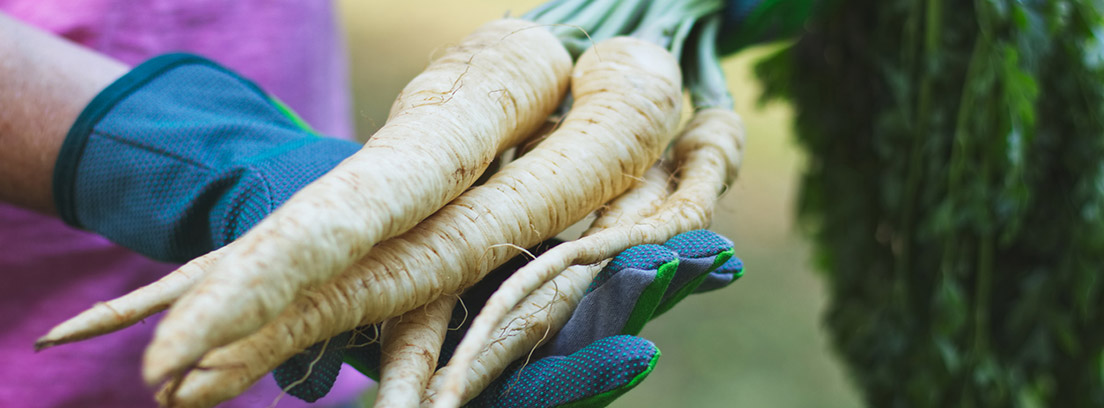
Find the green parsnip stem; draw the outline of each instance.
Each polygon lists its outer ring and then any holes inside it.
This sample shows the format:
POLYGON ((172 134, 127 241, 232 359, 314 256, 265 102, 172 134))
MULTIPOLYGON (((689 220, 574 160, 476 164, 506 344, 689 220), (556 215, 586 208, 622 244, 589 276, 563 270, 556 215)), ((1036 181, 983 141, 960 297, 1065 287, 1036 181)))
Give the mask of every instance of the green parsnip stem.
POLYGON ((530 293, 569 266, 595 263, 610 258, 634 245, 645 244, 659 244, 679 233, 707 227, 717 198, 738 171, 744 139, 743 127, 738 115, 729 110, 719 109, 699 110, 685 130, 675 148, 676 159, 681 165, 679 187, 656 213, 637 224, 629 227, 607 229, 581 239, 556 246, 517 271, 492 295, 474 321, 449 363, 450 368, 433 407, 451 407, 459 405, 465 394, 464 377, 472 363, 491 337, 492 330, 501 322, 504 315, 530 293))
POLYGON ((304 288, 327 281, 364 256, 378 242, 406 231, 467 189, 500 152, 533 132, 558 105, 565 91, 571 64, 569 55, 547 30, 521 20, 498 20, 485 25, 433 61, 427 69, 411 81, 396 100, 388 122, 365 145, 363 149, 302 190, 240 239, 238 245, 221 259, 203 281, 176 302, 158 328, 145 356, 143 378, 154 385, 199 359, 208 350, 250 334, 277 316, 304 288))
MULTIPOLYGON (((362 260, 329 283, 305 291, 279 318, 247 337, 206 354, 197 370, 191 370, 165 402, 189 406, 208 406, 236 395, 288 357, 316 342, 361 325, 384 320, 424 304, 445 293, 458 293, 516 254, 517 248, 533 246, 561 231, 627 189, 655 162, 676 131, 681 107, 681 77, 676 61, 666 50, 644 41, 622 37, 601 42, 579 59, 571 76, 575 104, 558 129, 529 153, 508 164, 483 185, 471 189, 408 232, 378 245, 362 260)), ((169 367, 184 368, 190 359, 165 355, 169 367)))
MULTIPOLYGON (((462 400, 470 400, 502 374, 509 365, 530 353, 542 344, 542 340, 549 340, 569 319, 585 291, 585 287, 604 266, 605 262, 570 267, 529 296, 503 319, 504 323, 495 330, 500 336, 484 350, 466 375, 466 389, 468 393, 462 400), (584 281, 583 290, 573 289, 573 282, 584 281)), ((633 224, 656 211, 668 194, 668 182, 671 175, 661 166, 654 166, 646 172, 643 180, 603 208, 600 214, 582 236, 587 236, 605 229, 633 224)), ((430 405, 435 401, 437 392, 449 370, 445 367, 437 371, 430 380, 430 386, 422 400, 422 406, 430 405)))

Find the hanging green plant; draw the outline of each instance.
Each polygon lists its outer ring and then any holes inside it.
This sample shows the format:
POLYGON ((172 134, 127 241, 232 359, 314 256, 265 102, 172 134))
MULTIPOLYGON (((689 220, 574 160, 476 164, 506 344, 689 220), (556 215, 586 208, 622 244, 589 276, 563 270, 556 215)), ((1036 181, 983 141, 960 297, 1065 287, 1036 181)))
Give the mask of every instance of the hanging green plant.
POLYGON ((850 367, 870 406, 1060 407, 1104 406, 1104 153, 1104 6, 1098 1, 975 0, 977 1, 821 1, 801 40, 761 62, 756 71, 765 85, 765 99, 782 98, 794 103, 797 139, 810 156, 803 177, 798 212, 816 242, 816 264, 826 275, 832 298, 826 318, 835 346, 850 367))

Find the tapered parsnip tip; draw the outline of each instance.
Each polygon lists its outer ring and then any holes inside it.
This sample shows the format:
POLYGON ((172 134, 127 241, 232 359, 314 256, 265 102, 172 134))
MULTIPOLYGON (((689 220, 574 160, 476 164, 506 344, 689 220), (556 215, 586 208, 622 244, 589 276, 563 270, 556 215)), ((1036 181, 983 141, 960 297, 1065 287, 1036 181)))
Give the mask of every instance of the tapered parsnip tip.
POLYGON ((455 390, 451 392, 445 392, 439 393, 437 398, 433 402, 429 407, 436 408, 452 408, 460 406, 460 399, 454 396, 454 393, 458 395, 460 391, 455 390))
POLYGON ((155 394, 154 397, 160 406, 170 408, 177 408, 183 406, 177 402, 174 395, 179 387, 183 380, 183 376, 176 376, 167 381, 155 394))
POLYGON ((36 340, 34 344, 34 349, 36 353, 59 344, 61 344, 56 341, 51 340, 45 337, 36 340))
POLYGON ((94 335, 83 335, 80 333, 65 333, 68 331, 60 331, 55 328, 35 341, 34 342, 34 352, 36 353, 40 352, 56 345, 66 344, 81 341, 86 339, 94 335))
POLYGON ((187 373, 174 376, 157 392, 156 398, 162 406, 173 408, 188 408, 193 407, 200 408, 212 407, 222 402, 235 397, 247 388, 252 382, 234 372, 227 372, 233 368, 219 367, 207 367, 191 370, 187 373))
POLYGON ((149 387, 161 384, 171 377, 181 374, 200 359, 202 352, 196 352, 188 350, 179 342, 171 344, 159 343, 155 340, 147 349, 144 358, 142 372, 143 379, 149 387), (164 352, 170 349, 174 352, 164 352))
POLYGON ((72 334, 70 332, 65 326, 70 321, 66 321, 50 330, 47 334, 41 337, 35 341, 34 346, 36 352, 58 345, 68 343, 76 340, 72 338, 72 334))
MULTIPOLYGON (((242 298, 234 299, 222 292, 231 291, 226 286, 204 289, 197 287, 179 299, 157 327, 145 352, 143 360, 143 378, 149 385, 155 385, 165 380, 168 376, 180 373, 197 362, 210 351, 220 346, 228 344, 250 332, 244 323, 224 330, 213 330, 209 328, 210 323, 232 311, 242 310, 246 307, 242 298), (217 309, 205 305, 209 300, 204 297, 213 293, 230 300, 217 309)), ((249 320, 255 322, 262 320, 257 316, 250 319, 242 318, 241 321, 249 320)), ((208 276, 207 283, 215 276, 208 276)), ((266 311, 261 304, 262 314, 266 311)))
POLYGON ((35 342, 36 350, 87 339, 123 329, 167 308, 198 280, 206 275, 206 271, 212 263, 221 257, 222 248, 196 259, 156 281, 121 297, 104 302, 98 302, 90 308, 52 328, 48 333, 35 342))
POLYGON ((118 323, 127 319, 102 303, 98 303, 91 308, 53 327, 50 331, 35 342, 36 351, 57 345, 75 342, 111 332, 126 326, 118 323))
POLYGON ((98 335, 108 333, 121 328, 121 326, 115 323, 123 318, 102 303, 97 303, 93 307, 58 325, 34 342, 34 351, 38 352, 48 347, 85 340, 98 335))

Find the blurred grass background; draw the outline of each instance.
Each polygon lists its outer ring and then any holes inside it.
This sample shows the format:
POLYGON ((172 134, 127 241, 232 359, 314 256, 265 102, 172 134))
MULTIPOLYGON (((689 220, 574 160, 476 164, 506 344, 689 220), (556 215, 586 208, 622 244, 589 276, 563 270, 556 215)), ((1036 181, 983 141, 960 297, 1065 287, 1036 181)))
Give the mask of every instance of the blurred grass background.
MULTIPOLYGON (((690 298, 648 326, 641 335, 655 342, 664 353, 656 369, 642 385, 614 403, 614 407, 845 407, 861 406, 856 392, 830 348, 820 318, 826 299, 822 281, 810 265, 810 249, 793 220, 793 203, 802 158, 792 140, 790 126, 791 112, 785 104, 757 105, 759 89, 749 69, 756 59, 770 51, 769 47, 748 50, 726 60, 724 65, 738 112, 744 116, 749 141, 740 178, 722 201, 712 228, 732 239, 747 268, 746 276, 727 289, 690 298)), ((358 134, 366 138, 383 123, 393 99, 408 80, 421 71, 439 49, 458 40, 484 22, 504 16, 508 12, 516 16, 539 4, 539 0, 512 1, 498 0, 461 1, 422 0, 390 1, 338 0, 341 19, 347 34, 358 134)))

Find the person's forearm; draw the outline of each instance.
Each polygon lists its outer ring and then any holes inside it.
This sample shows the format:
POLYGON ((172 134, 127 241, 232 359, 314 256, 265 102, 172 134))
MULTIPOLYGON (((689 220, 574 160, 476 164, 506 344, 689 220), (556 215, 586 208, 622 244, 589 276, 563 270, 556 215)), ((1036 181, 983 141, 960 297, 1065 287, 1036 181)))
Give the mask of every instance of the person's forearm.
POLYGON ((124 64, 18 21, 0 12, 0 200, 48 214, 55 213, 52 190, 52 177, 59 150, 70 127, 82 110, 97 93, 126 72, 128 68, 124 64))

